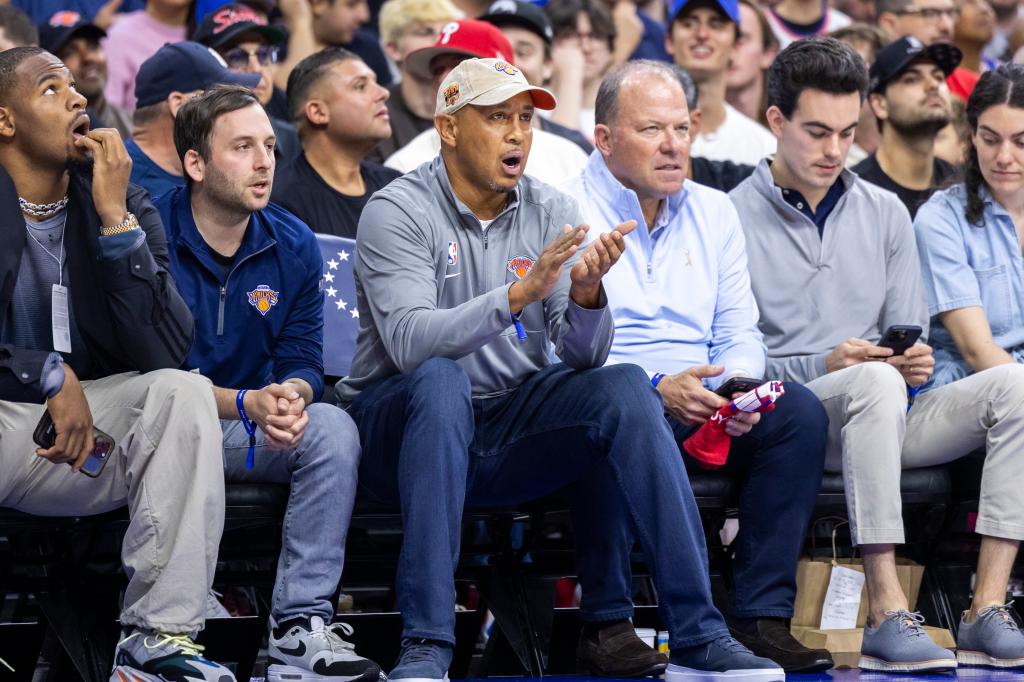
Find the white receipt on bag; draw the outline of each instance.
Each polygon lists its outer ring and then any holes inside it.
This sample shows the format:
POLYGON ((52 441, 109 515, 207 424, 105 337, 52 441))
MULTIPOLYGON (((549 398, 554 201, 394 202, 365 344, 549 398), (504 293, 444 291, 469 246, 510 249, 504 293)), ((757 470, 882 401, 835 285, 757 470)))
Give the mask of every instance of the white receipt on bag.
POLYGON ((841 629, 851 629, 856 627, 865 577, 864 573, 838 565, 833 565, 828 586, 823 605, 820 626, 820 630, 841 629))

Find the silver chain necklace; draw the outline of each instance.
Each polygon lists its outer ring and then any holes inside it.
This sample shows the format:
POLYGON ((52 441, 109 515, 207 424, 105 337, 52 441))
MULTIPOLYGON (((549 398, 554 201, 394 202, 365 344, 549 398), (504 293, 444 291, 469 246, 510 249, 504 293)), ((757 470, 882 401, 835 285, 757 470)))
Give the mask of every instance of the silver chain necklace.
POLYGON ((22 212, 31 216, 42 219, 49 218, 65 208, 69 200, 69 195, 65 195, 63 198, 55 202, 46 204, 37 204, 30 202, 19 196, 19 204, 22 212))

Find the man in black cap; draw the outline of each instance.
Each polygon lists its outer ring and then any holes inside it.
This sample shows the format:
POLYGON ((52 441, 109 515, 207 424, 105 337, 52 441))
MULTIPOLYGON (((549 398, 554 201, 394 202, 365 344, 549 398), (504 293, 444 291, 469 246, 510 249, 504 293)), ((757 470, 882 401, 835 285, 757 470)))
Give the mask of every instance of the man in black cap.
POLYGON ((913 218, 919 206, 924 203, 935 189, 944 185, 957 173, 955 167, 935 156, 934 143, 937 134, 950 120, 950 96, 946 80, 961 61, 962 52, 952 44, 936 43, 926 46, 915 37, 907 36, 895 41, 879 52, 870 69, 869 103, 877 119, 881 135, 881 142, 877 150, 851 169, 866 180, 895 193, 905 205, 913 218))
POLYGON ((890 44, 878 54, 870 70, 870 87, 867 101, 879 124, 883 139, 877 151, 853 167, 853 171, 866 180, 894 192, 913 217, 937 188, 947 184, 957 172, 956 168, 935 156, 935 137, 949 122, 949 89, 946 85, 946 79, 961 61, 962 54, 956 46, 945 43, 926 45, 912 36, 905 36, 890 44))
POLYGON ((174 119, 179 109, 191 99, 215 84, 236 84, 255 89, 260 81, 260 75, 248 73, 235 73, 229 70, 223 59, 209 48, 190 40, 165 45, 142 64, 135 82, 136 109, 133 116, 135 129, 133 136, 125 145, 133 161, 131 181, 147 190, 154 198, 171 189, 186 185, 173 137, 174 119))
MULTIPOLYGON (((551 49, 554 34, 547 16, 540 7, 532 3, 519 0, 495 0, 480 19, 497 26, 513 46, 515 63, 532 85, 543 86, 551 79, 553 68, 551 49)), ((582 133, 539 116, 534 116, 534 126, 572 141, 589 154, 594 148, 582 133)))
POLYGON ((130 113, 108 102, 104 95, 107 79, 107 58, 100 41, 108 35, 103 29, 86 20, 77 12, 66 10, 54 13, 47 22, 39 26, 39 39, 41 47, 57 57, 68 67, 75 79, 77 91, 86 98, 88 103, 87 112, 94 127, 114 127, 124 140, 130 138, 133 128, 130 113))
POLYGON ((246 4, 232 3, 223 6, 207 14, 194 35, 194 40, 215 50, 225 61, 232 72, 258 74, 261 78, 254 91, 261 104, 267 109, 277 140, 275 154, 279 163, 288 161, 295 157, 299 150, 299 142, 295 127, 286 120, 273 115, 270 110, 275 91, 273 70, 278 61, 281 45, 285 39, 285 32, 278 27, 268 24, 265 13, 256 10, 246 4))

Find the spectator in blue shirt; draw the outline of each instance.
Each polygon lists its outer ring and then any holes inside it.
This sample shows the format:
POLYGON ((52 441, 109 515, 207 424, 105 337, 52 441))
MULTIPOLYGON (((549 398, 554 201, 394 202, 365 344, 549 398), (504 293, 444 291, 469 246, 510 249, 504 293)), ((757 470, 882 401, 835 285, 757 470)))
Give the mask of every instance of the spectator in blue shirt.
MULTIPOLYGON (((616 327, 608 363, 637 363, 652 376, 677 441, 683 442, 728 401, 714 392, 732 377, 761 378, 765 372, 765 353, 747 267, 743 233, 737 213, 726 194, 686 180, 690 124, 684 88, 675 66, 648 60, 627 63, 610 71, 597 94, 595 149, 582 175, 562 188, 578 200, 593 239, 631 218, 643 226, 629 234, 621 264, 603 278, 616 327)), ((786 395, 769 415, 741 413, 725 427, 733 440, 725 471, 742 479, 739 522, 744 536, 735 553, 736 592, 732 635, 758 655, 772 658, 788 672, 826 670, 834 664, 828 651, 807 649, 790 635, 786 620, 793 615, 797 561, 822 477, 828 419, 818 399, 800 384, 786 383, 786 395)), ((584 584, 588 598, 614 606, 629 597, 605 586, 598 596, 584 584)), ((628 570, 627 546, 622 544, 623 557, 605 557, 609 571, 628 570)), ((629 575, 601 582, 601 586, 629 585, 629 575)), ((700 464, 684 453, 688 468, 699 470, 700 464)))
POLYGON ((347 531, 355 498, 360 446, 353 420, 332 404, 316 403, 323 390, 323 294, 320 288, 323 266, 316 239, 308 227, 293 215, 269 203, 274 175, 274 132, 264 108, 250 90, 237 86, 218 86, 183 106, 175 121, 174 139, 189 185, 166 193, 156 203, 167 231, 172 273, 195 319, 195 341, 184 366, 210 378, 222 427, 225 473, 227 481, 272 482, 291 485, 272 603, 268 680, 304 679, 378 682, 379 666, 357 655, 331 623, 335 611, 331 599, 341 578, 347 531))
POLYGON ((934 385, 942 385, 997 365, 1024 362, 1024 261, 1021 256, 1020 211, 1024 203, 1024 156, 1014 141, 1024 127, 1024 74, 1024 67, 1009 66, 984 74, 968 101, 967 114, 972 133, 964 182, 935 195, 919 209, 914 225, 919 248, 932 325, 931 342, 935 349, 934 385))

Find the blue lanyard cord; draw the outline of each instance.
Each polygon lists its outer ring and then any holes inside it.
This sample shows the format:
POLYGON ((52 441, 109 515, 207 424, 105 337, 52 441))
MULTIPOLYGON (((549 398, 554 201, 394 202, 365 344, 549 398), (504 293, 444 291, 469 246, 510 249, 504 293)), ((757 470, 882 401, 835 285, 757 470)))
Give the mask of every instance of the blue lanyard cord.
POLYGON ((236 405, 239 417, 248 435, 249 439, 246 467, 251 470, 254 466, 254 457, 256 442, 256 426, 254 422, 249 419, 244 407, 244 397, 248 390, 244 389, 239 391, 236 396, 236 405))
POLYGON ((510 314, 511 319, 516 331, 518 340, 521 342, 527 341, 527 333, 520 320, 521 312, 518 314, 510 314))
POLYGON ((908 414, 913 405, 916 395, 920 392, 924 385, 921 385, 916 387, 912 387, 908 386, 907 389, 908 398, 907 409, 908 414))

